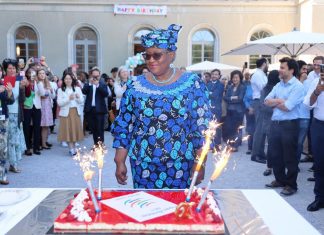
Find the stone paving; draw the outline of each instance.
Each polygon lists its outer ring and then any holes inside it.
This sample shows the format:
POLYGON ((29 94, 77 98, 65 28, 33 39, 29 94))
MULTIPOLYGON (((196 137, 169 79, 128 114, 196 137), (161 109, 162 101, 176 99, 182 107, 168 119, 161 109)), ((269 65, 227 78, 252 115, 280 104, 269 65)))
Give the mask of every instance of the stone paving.
MULTIPOLYGON (((9 173, 8 177, 10 182, 8 186, 0 186, 2 188, 8 187, 17 188, 31 188, 35 187, 54 188, 77 188, 86 187, 82 174, 78 165, 68 154, 68 149, 61 146, 56 139, 56 135, 50 135, 50 142, 54 145, 52 150, 43 150, 40 156, 34 155, 30 157, 24 156, 19 166, 22 171, 20 174, 9 173)), ((226 170, 213 185, 213 188, 226 189, 264 189, 264 185, 272 181, 274 176, 266 177, 262 174, 265 168, 265 165, 250 161, 250 156, 245 154, 247 146, 245 142, 240 148, 238 153, 232 155, 226 170)), ((324 209, 311 213, 306 210, 307 205, 314 200, 313 187, 313 182, 308 182, 307 178, 313 175, 307 171, 311 166, 311 163, 302 163, 300 166, 301 171, 298 177, 299 191, 294 195, 284 199, 316 228, 324 235, 324 209)), ((124 186, 119 185, 114 177, 115 165, 113 161, 114 151, 111 147, 112 137, 109 132, 105 132, 106 144, 108 147, 108 153, 105 159, 105 168, 103 172, 103 186, 113 188, 132 188, 131 176, 129 174, 128 184, 124 186)), ((79 144, 90 148, 92 144, 92 136, 87 136, 84 141, 79 144)), ((206 175, 209 176, 213 170, 213 162, 209 160, 206 167, 206 175)), ((206 178, 203 184, 206 185, 206 178)), ((264 203, 272 203, 266 201, 264 203)))

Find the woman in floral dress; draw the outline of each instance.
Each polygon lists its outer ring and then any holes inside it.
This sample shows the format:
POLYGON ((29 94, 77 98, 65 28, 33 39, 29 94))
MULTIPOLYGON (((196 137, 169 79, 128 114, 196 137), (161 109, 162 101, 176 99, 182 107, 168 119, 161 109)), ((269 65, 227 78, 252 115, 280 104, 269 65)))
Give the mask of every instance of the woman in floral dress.
MULTIPOLYGON (((174 67, 172 63, 175 59, 177 39, 181 26, 171 24, 167 30, 157 29, 142 37, 142 45, 147 49, 143 55, 150 70, 149 74, 133 77, 127 84, 127 88, 121 101, 120 112, 114 123, 112 132, 114 136, 113 146, 116 150, 115 160, 116 164, 116 177, 119 184, 126 184, 127 176, 127 169, 125 163, 127 156, 129 156, 134 188, 155 188, 159 189, 166 188, 188 188, 191 182, 191 173, 196 164, 195 160, 200 151, 204 141, 203 131, 207 128, 211 115, 209 108, 208 92, 204 83, 195 73, 184 73, 174 67)), ((203 178, 204 170, 203 168, 198 177, 198 184, 203 178)))

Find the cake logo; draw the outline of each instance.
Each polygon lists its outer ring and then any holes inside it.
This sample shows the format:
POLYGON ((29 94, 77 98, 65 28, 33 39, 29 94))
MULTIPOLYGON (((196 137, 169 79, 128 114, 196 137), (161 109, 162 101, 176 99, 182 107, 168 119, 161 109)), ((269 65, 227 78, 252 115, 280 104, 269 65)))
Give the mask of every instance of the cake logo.
POLYGON ((160 217, 169 214, 174 213, 177 205, 173 203, 158 197, 145 192, 135 192, 137 193, 132 193, 121 196, 108 199, 100 201, 102 205, 103 204, 114 209, 127 216, 130 217, 139 222, 141 222, 160 217))
POLYGON ((134 198, 136 199, 129 199, 124 202, 125 207, 126 206, 130 206, 131 208, 135 208, 135 207, 139 208, 148 207, 151 205, 155 204, 156 203, 149 199, 138 198, 134 198))

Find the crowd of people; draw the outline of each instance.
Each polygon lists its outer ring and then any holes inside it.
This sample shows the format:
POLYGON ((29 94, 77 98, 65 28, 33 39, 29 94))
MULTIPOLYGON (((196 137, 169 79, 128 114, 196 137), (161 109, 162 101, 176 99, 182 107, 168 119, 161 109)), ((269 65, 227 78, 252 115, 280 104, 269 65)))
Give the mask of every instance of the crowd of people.
POLYGON ((62 146, 70 148, 67 154, 74 156, 78 145, 84 138, 86 131, 93 135, 93 143, 104 142, 104 130, 109 131, 113 120, 118 113, 122 94, 126 89, 125 84, 129 78, 129 71, 124 67, 114 67, 111 71, 111 76, 101 72, 97 67, 92 68, 89 73, 78 71, 78 66, 74 64, 64 70, 62 77, 53 74, 45 59, 44 55, 39 59, 30 58, 25 64, 24 59, 5 59, 0 66, 0 129, 0 184, 9 184, 7 177, 8 171, 20 174, 21 170, 18 166, 22 156, 41 155, 43 151, 50 150, 53 146, 48 140, 49 134, 55 134, 58 129, 57 139, 62 146), (59 127, 55 129, 56 119, 59 119, 59 127))
POLYGON ((204 73, 204 80, 209 91, 211 102, 211 110, 214 117, 224 125, 217 130, 214 141, 216 148, 221 142, 221 138, 232 146, 232 151, 236 152, 242 141, 242 126, 244 122, 249 139, 247 154, 251 155, 251 160, 260 163, 268 165, 263 174, 267 176, 274 174, 275 180, 265 186, 271 188, 282 187, 281 195, 292 196, 297 190, 297 178, 299 170, 298 163, 309 162, 314 162, 309 171, 314 172, 314 177, 308 178, 307 181, 315 181, 315 191, 316 199, 307 209, 313 211, 324 207, 323 176, 323 158, 324 154, 320 147, 320 141, 323 141, 323 132, 319 133, 323 125, 323 118, 324 108, 323 104, 324 64, 324 57, 316 56, 313 60, 313 64, 307 64, 303 61, 285 57, 280 60, 280 70, 273 70, 268 73, 268 62, 264 57, 256 61, 257 67, 252 75, 244 71, 233 71, 230 75, 230 80, 221 77, 221 71, 216 69, 210 72, 204 73))
MULTIPOLYGON (((58 140, 64 146, 68 146, 70 155, 75 156, 77 144, 84 138, 86 129, 92 133, 94 145, 104 141, 104 130, 111 131, 114 137, 113 146, 116 150, 115 160, 116 166, 116 178, 119 184, 125 184, 127 179, 126 157, 130 159, 131 171, 135 188, 187 188, 191 181, 191 172, 197 164, 196 157, 200 154, 205 138, 203 134, 211 120, 215 119, 222 124, 216 131, 212 146, 212 151, 219 151, 225 143, 230 146, 232 152, 237 152, 242 143, 244 126, 249 137, 247 154, 252 155, 250 160, 267 165, 264 176, 274 174, 275 180, 265 186, 271 188, 282 187, 281 195, 290 196, 297 192, 298 163, 303 162, 315 162, 309 171, 314 171, 314 178, 307 179, 315 182, 315 201, 309 205, 308 210, 315 211, 324 207, 324 186, 323 151, 320 144, 323 139, 324 101, 324 56, 315 56, 312 65, 286 57, 280 59, 280 70, 268 71, 268 61, 264 57, 256 61, 257 67, 252 75, 245 69, 232 71, 228 79, 217 69, 200 75, 188 72, 173 65, 176 56, 178 32, 182 29, 177 25, 170 25, 168 29, 155 30, 142 37, 142 46, 146 49, 143 54, 147 67, 143 68, 140 76, 131 76, 129 69, 123 66, 111 69, 111 77, 94 67, 88 73, 78 70, 78 65, 72 65, 65 70, 61 78, 53 74, 44 57, 40 58, 37 62, 32 58, 26 62, 13 59, 5 59, 0 68, 1 85, 0 90, 1 111, 0 116, 0 184, 9 184, 7 177, 7 164, 10 172, 19 173, 18 163, 22 156, 39 155, 53 146, 48 141, 49 133, 54 133, 55 120, 59 118, 58 140)), ((199 173, 197 183, 204 178, 204 166, 199 173)))

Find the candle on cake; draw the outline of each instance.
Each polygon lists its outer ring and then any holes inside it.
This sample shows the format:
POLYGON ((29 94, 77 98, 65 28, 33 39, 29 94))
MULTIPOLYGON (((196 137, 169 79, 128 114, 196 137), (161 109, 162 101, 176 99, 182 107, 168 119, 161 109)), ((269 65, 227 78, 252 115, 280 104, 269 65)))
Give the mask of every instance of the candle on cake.
POLYGON ((102 171, 104 163, 104 160, 105 150, 101 142, 99 142, 99 146, 94 149, 95 158, 97 162, 98 170, 98 192, 97 196, 98 200, 101 200, 102 198, 102 171))
POLYGON ((216 129, 222 124, 220 124, 215 121, 213 121, 209 123, 209 127, 205 132, 205 142, 203 146, 202 151, 198 160, 192 179, 191 183, 186 199, 187 202, 191 201, 190 200, 191 195, 197 180, 198 174, 205 161, 205 159, 210 149, 212 138, 215 134, 216 133, 216 129))

